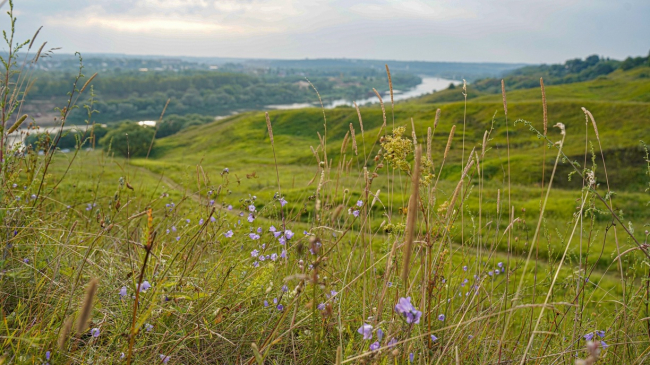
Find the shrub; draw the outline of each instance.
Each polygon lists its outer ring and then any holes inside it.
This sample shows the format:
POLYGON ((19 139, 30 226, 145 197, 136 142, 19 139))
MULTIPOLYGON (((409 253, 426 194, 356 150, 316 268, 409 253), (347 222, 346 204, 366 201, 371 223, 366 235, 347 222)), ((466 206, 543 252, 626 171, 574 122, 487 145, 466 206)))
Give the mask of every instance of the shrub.
POLYGON ((144 127, 132 122, 124 122, 116 128, 109 131, 100 141, 105 150, 112 150, 125 157, 136 157, 145 156, 154 142, 153 140, 155 131, 154 128, 144 127))

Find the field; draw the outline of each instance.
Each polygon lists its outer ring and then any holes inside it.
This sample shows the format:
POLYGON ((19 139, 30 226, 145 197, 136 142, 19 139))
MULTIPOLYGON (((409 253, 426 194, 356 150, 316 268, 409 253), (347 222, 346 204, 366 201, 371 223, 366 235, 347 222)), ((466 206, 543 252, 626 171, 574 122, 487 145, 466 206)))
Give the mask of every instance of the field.
POLYGON ((650 362, 650 272, 647 240, 650 164, 644 141, 650 142, 650 67, 640 67, 588 81, 546 87, 544 101, 538 88, 490 94, 460 87, 392 105, 387 97, 382 106, 242 113, 156 140, 149 157, 121 157, 107 144, 103 150, 88 149, 89 141, 70 153, 16 149, 3 156, 2 229, 4 240, 0 265, 0 363, 318 364, 552 364, 595 363, 642 364, 650 362))

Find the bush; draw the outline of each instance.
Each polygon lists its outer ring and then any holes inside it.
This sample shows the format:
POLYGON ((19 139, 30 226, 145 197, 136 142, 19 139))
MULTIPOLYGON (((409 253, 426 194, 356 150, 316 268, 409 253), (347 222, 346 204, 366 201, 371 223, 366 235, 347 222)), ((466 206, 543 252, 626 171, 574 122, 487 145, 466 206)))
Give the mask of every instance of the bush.
POLYGON ((155 131, 154 128, 144 127, 132 122, 126 122, 121 124, 116 128, 109 131, 99 142, 105 150, 112 150, 125 157, 138 157, 146 155, 152 145, 155 131))

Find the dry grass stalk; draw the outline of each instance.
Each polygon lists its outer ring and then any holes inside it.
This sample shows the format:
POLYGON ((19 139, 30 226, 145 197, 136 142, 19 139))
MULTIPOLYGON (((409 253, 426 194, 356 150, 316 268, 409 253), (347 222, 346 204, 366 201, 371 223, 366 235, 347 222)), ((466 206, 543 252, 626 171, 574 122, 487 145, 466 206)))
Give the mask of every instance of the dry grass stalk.
POLYGON ((412 137, 414 146, 417 146, 417 138, 415 128, 414 122, 413 118, 411 118, 412 132, 412 137))
POLYGON ((356 156, 358 154, 355 131, 352 123, 349 124, 350 130, 350 134, 352 141, 352 145, 356 156))
POLYGON ((505 114, 506 118, 508 113, 507 106, 506 95, 505 88, 505 84, 503 79, 502 78, 501 83, 502 97, 504 109, 505 114))
POLYGON ((374 93, 375 93, 379 100, 381 106, 383 118, 383 123, 382 128, 385 128, 387 123, 386 118, 385 108, 382 97, 381 96, 375 88, 373 88, 374 93))
POLYGON ((74 321, 74 317, 73 315, 69 315, 65 320, 61 330, 59 333, 59 336, 57 342, 57 346, 59 350, 63 350, 65 348, 65 344, 69 335, 71 332, 73 325, 74 321))
POLYGON ((428 127, 427 134, 427 154, 426 156, 428 161, 432 161, 432 156, 431 152, 432 146, 432 128, 430 127, 428 127))
POLYGON ((354 103, 353 103, 356 109, 360 125, 361 135, 362 133, 362 139, 364 139, 364 129, 361 114, 358 106, 355 101, 354 103))
POLYGON ((80 91, 82 94, 87 87, 98 74, 96 71, 88 80, 87 80, 83 86, 80 91))
POLYGON ((7 132, 5 133, 10 134, 17 130, 20 126, 26 119, 28 116, 29 115, 25 114, 19 118, 7 131, 7 132))
POLYGON ((441 113, 441 109, 437 109, 434 122, 434 132, 437 127, 441 113))
MULTIPOLYGON (((273 134, 272 129, 270 118, 268 112, 266 112, 265 115, 267 127, 271 143, 273 144, 274 142, 273 134)), ((319 135, 319 138, 321 141, 322 144, 322 138, 320 138, 320 133, 319 135)))
POLYGON ((93 300, 97 290, 98 284, 98 279, 94 278, 90 280, 87 286, 84 299, 81 305, 79 312, 79 316, 77 320, 77 325, 76 330, 79 334, 84 332, 88 327, 88 323, 91 316, 93 304, 93 300))
POLYGON ((482 148, 481 157, 484 157, 485 155, 487 143, 488 133, 487 129, 484 133, 482 144, 482 148))
POLYGON ((542 96, 543 110, 543 125, 544 135, 546 136, 547 134, 548 122, 547 105, 544 85, 543 78, 540 77, 540 83, 542 96))
POLYGON ((443 161, 448 155, 448 153, 450 149, 451 145, 455 132, 456 127, 457 126, 453 125, 449 135, 448 140, 443 157, 443 161))
POLYGON ((41 46, 37 52, 35 57, 34 59, 34 63, 38 62, 39 59, 43 49, 47 43, 48 42, 44 42, 41 46))
POLYGON ((347 145, 349 136, 349 132, 347 132, 342 142, 341 148, 340 152, 342 156, 346 150, 347 145))
POLYGON ((409 274, 409 268, 413 248, 413 244, 415 236, 415 231, 417 223, 419 194, 419 184, 421 165, 422 150, 421 146, 417 146, 415 150, 415 159, 411 177, 411 195, 409 200, 407 222, 406 221, 405 235, 404 256, 402 268, 402 281, 406 287, 409 274))

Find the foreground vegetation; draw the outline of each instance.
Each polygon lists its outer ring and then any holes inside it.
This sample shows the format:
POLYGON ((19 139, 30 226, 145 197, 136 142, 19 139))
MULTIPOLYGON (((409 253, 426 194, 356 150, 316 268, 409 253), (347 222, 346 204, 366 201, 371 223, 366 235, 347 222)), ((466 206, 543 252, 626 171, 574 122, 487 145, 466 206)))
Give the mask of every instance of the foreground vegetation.
MULTIPOLYGON (((92 141, 85 135, 75 151, 63 154, 56 149, 63 132, 56 133, 42 156, 36 149, 15 147, 3 156, 1 209, 3 244, 0 265, 0 363, 170 363, 284 364, 375 363, 381 364, 536 363, 648 363, 650 339, 647 190, 650 179, 647 149, 639 140, 648 136, 648 100, 626 100, 625 93, 648 86, 635 78, 645 70, 612 73, 609 86, 591 92, 593 84, 574 84, 585 92, 570 93, 565 85, 548 87, 545 101, 538 90, 477 97, 466 103, 432 101, 435 94, 416 101, 358 109, 307 110, 244 114, 187 129, 159 140, 148 157, 124 158, 112 147, 120 141, 130 149, 129 137, 117 134, 100 149, 86 150, 92 141), (612 102, 597 95, 622 95, 612 102)), ((3 138, 21 106, 21 82, 4 89, 2 109, 3 138)), ((65 121, 76 100, 92 89, 80 75, 59 118, 65 121)), ((94 115, 89 107, 86 120, 92 125, 94 115)))

